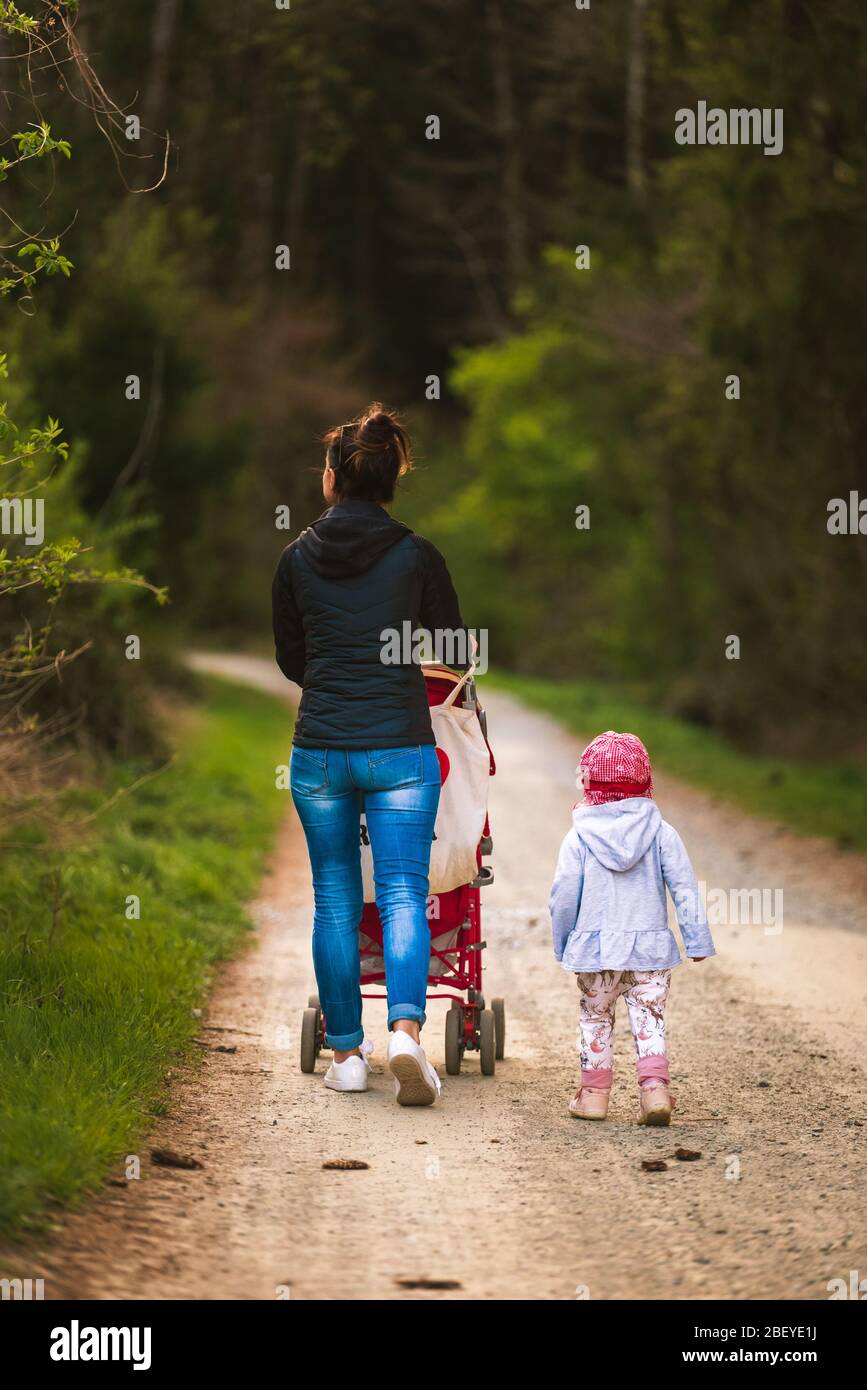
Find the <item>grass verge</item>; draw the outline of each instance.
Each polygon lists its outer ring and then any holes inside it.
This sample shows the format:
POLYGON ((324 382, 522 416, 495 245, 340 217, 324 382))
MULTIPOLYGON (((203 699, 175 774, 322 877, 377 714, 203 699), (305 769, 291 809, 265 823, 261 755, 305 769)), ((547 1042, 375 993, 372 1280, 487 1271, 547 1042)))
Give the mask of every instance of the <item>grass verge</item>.
POLYGON ((612 728, 636 733, 646 744, 654 765, 678 778, 715 793, 753 813, 780 821, 803 833, 830 837, 842 848, 867 851, 867 769, 856 763, 807 764, 743 754, 717 735, 654 710, 617 687, 587 682, 561 683, 496 673, 485 679, 558 719, 565 727, 584 737, 612 728))
POLYGON ((203 1002, 214 963, 233 953, 250 927, 244 908, 254 892, 287 797, 275 788, 274 767, 288 759, 292 714, 288 708, 257 692, 211 680, 203 683, 205 703, 181 717, 176 731, 177 758, 167 769, 106 806, 106 798, 141 775, 141 768, 115 768, 108 781, 67 791, 60 797, 60 837, 37 824, 14 834, 20 848, 0 847, 0 1230, 8 1235, 44 1222, 52 1206, 68 1204, 102 1178, 111 1163, 134 1149, 161 1110, 168 1066, 197 1052, 189 1041, 198 1026, 191 1010, 203 1002), (127 920, 129 895, 140 900, 140 919, 127 920), (84 820, 85 825, 62 850, 63 836, 84 820))

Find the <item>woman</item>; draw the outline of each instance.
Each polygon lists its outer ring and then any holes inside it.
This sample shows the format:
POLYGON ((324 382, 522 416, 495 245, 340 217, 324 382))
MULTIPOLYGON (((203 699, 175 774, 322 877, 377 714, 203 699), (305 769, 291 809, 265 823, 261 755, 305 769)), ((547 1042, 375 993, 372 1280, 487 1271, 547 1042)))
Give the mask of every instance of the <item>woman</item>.
POLYGON ((329 1089, 366 1091, 370 1045, 363 1040, 358 930, 363 904, 360 858, 360 814, 364 809, 373 857, 377 904, 382 922, 389 1025, 388 1063, 400 1105, 433 1104, 440 1091, 439 1077, 420 1046, 430 951, 427 905, 430 852, 440 791, 440 774, 422 672, 417 663, 394 665, 383 660, 384 630, 458 630, 463 628, 456 596, 444 560, 435 547, 387 514, 398 478, 411 469, 409 439, 397 416, 375 403, 355 421, 327 433, 322 492, 329 508, 282 553, 273 582, 273 619, 277 661, 285 676, 303 686, 291 762, 291 790, 307 839, 314 889, 313 959, 333 1062, 324 1079, 329 1089))

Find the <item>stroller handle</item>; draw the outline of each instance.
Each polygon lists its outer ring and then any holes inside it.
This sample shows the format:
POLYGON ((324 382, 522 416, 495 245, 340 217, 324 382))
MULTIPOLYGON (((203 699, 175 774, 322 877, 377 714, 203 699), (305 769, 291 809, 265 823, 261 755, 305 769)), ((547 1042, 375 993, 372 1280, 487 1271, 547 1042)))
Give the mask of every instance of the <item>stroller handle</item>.
POLYGON ((458 695, 466 683, 472 679, 476 670, 476 663, 473 661, 465 673, 456 682, 452 690, 443 702, 443 707, 448 708, 453 705, 458 695))

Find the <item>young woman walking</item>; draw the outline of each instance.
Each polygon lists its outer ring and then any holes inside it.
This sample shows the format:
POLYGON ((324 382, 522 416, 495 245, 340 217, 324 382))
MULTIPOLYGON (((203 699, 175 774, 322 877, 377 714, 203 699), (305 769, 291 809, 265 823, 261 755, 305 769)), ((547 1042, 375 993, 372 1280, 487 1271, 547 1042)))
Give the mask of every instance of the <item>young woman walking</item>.
POLYGON ((354 421, 327 432, 322 492, 329 509, 282 552, 273 583, 273 620, 277 662, 285 675, 304 689, 295 727, 290 779, 293 798, 306 835, 314 886, 313 958, 328 1043, 334 1055, 324 1083, 333 1090, 366 1091, 370 1045, 363 1040, 358 929, 363 906, 360 855, 360 814, 365 811, 374 865, 376 900, 383 926, 389 1028, 388 1061, 399 1105, 433 1104, 440 1092, 440 1080, 421 1047, 430 951, 427 906, 430 852, 440 792, 440 773, 421 667, 415 662, 396 665, 383 660, 383 630, 462 630, 457 598, 443 558, 433 545, 387 514, 399 478, 411 469, 410 442, 397 416, 375 403, 354 421))

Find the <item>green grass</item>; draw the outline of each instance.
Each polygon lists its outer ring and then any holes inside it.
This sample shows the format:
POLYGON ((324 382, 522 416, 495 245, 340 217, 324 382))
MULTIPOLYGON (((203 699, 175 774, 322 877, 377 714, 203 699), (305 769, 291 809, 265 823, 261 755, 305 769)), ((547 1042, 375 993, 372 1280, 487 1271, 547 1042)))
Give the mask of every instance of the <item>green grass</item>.
MULTIPOLYGON (((44 1222, 53 1206, 69 1203, 99 1181, 117 1158, 134 1153, 161 1108, 168 1067, 199 1052, 189 1041, 199 1026, 191 1011, 203 1003, 214 963, 235 951, 249 929, 244 907, 256 888, 287 794, 275 788, 274 767, 288 758, 292 713, 263 694, 208 680, 203 706, 179 721, 177 760, 165 771, 121 797, 94 819, 75 848, 61 853, 38 827, 28 832, 33 848, 2 850, 0 862, 0 1229, 9 1234, 44 1222), (140 896, 141 920, 126 920, 126 897, 140 896), (63 898, 52 928, 55 887, 63 898)), ((108 785, 78 788, 62 796, 63 815, 78 820, 97 810, 115 788, 133 783, 142 768, 117 768, 108 785)))
MULTIPOLYGON (((840 847, 867 851, 867 769, 856 763, 810 764, 751 756, 738 751, 719 736, 649 708, 621 688, 586 682, 559 683, 496 673, 486 679, 555 717, 576 734, 589 737, 610 728, 636 733, 648 748, 653 765, 685 781, 715 793, 753 813, 777 820, 803 833, 833 838, 840 847)), ((491 731, 495 747, 496 730, 491 731)))

